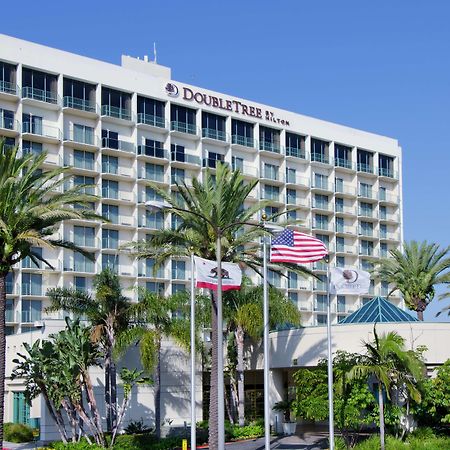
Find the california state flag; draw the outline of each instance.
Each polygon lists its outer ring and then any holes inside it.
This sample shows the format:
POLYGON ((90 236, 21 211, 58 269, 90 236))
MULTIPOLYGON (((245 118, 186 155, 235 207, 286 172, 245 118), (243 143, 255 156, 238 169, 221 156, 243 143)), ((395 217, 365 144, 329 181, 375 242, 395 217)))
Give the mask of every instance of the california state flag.
MULTIPOLYGON (((218 273, 216 261, 209 260, 198 257, 194 257, 195 261, 195 273, 196 287, 217 290, 217 285, 218 281, 217 277, 218 273)), ((233 290, 238 290, 241 288, 242 278, 242 272, 238 265, 239 264, 222 262, 222 291, 233 290)))

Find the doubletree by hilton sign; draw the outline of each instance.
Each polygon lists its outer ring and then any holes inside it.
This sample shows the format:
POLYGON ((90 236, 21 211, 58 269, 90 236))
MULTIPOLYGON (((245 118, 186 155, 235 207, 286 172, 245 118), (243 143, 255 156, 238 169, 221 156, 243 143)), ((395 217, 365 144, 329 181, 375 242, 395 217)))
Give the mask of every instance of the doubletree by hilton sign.
POLYGON ((181 93, 181 98, 188 101, 192 101, 200 105, 204 105, 227 111, 231 111, 242 115, 252 117, 258 119, 264 119, 270 122, 285 126, 290 126, 289 121, 275 116, 273 112, 269 110, 265 110, 254 106, 249 105, 237 100, 226 99, 208 94, 198 91, 194 91, 190 88, 186 87, 182 87, 182 92, 180 93, 178 86, 173 83, 167 83, 165 87, 166 93, 171 97, 179 97, 181 93))

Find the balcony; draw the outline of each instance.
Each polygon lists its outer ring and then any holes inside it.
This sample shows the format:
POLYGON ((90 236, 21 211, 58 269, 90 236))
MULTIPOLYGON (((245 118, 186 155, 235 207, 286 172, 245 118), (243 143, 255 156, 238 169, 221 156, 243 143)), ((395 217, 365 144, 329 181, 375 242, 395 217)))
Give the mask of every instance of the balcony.
POLYGON ((377 218, 377 214, 376 210, 368 209, 361 209, 361 207, 358 211, 358 216, 366 218, 375 219, 377 218))
POLYGON ((150 146, 146 145, 138 145, 137 150, 137 155, 140 156, 146 156, 151 158, 164 159, 168 159, 169 155, 167 150, 161 147, 150 146))
POLYGON ((52 105, 51 109, 59 108, 59 98, 56 92, 52 92, 30 87, 22 87, 22 98, 25 99, 42 102, 45 104, 52 105))
POLYGON ((95 265, 93 261, 87 260, 83 262, 80 262, 77 261, 70 264, 64 264, 64 271, 67 272, 73 272, 90 274, 94 274, 95 272, 95 265))
POLYGON ((109 105, 102 105, 101 108, 101 115, 105 117, 108 117, 122 121, 130 121, 132 120, 132 116, 131 111, 127 109, 109 105))
POLYGON ((212 158, 204 158, 203 161, 203 167, 209 168, 216 169, 219 164, 226 165, 228 166, 229 164, 223 160, 216 159, 212 158))
POLYGON ((358 254, 361 256, 372 257, 377 258, 378 256, 378 255, 377 251, 373 248, 369 247, 370 248, 364 247, 360 247, 359 250, 358 254))
POLYGON ((256 167, 246 164, 238 164, 234 163, 233 165, 232 163, 232 170, 234 171, 239 170, 244 177, 249 178, 256 178, 260 175, 258 175, 258 170, 256 167))
POLYGON ((373 238, 374 236, 374 230, 369 228, 365 228, 359 227, 358 232, 359 236, 373 238))
POLYGON ((366 199, 376 200, 376 197, 374 193, 371 189, 360 189, 358 193, 358 197, 366 199))
POLYGON ((142 218, 139 222, 138 227, 143 228, 153 229, 156 230, 160 230, 164 228, 164 218, 159 216, 152 218, 142 218))
POLYGON ((328 212, 332 211, 332 204, 328 202, 318 201, 313 201, 312 208, 324 211, 328 211, 328 212))
POLYGON ((28 324, 43 320, 42 319, 42 314, 41 310, 29 310, 31 311, 26 310, 22 310, 21 313, 21 323, 25 323, 28 324))
POLYGON ((226 132, 214 129, 208 128, 203 128, 202 131, 202 136, 204 139, 214 141, 214 143, 219 144, 221 143, 228 144, 229 140, 228 136, 226 132), (215 142, 218 141, 220 142, 215 142))
POLYGON ((168 121, 166 121, 164 117, 147 114, 141 113, 137 113, 137 125, 145 125, 149 127, 155 131, 164 132, 168 132, 168 121))
POLYGON ((313 264, 313 270, 318 271, 327 271, 327 263, 323 261, 318 261, 314 263, 313 264))
POLYGON ((141 167, 139 171, 138 178, 142 180, 147 180, 159 183, 165 183, 165 176, 164 171, 160 171, 148 170, 147 171, 145 167, 141 167))
POLYGON ((335 229, 336 233, 339 234, 343 234, 354 235, 356 231, 355 227, 342 225, 336 224, 335 229))
POLYGON ((286 184, 294 186, 298 188, 309 189, 311 183, 310 182, 309 178, 299 176, 297 173, 294 176, 293 174, 288 172, 286 175, 286 184))
POLYGON ((61 141, 62 135, 61 130, 57 127, 51 126, 40 123, 26 122, 22 122, 22 133, 26 136, 23 136, 24 139, 30 138, 31 139, 40 142, 44 142, 55 143, 61 141), (26 135, 31 135, 27 137, 26 135))
POLYGON ((281 154, 281 147, 279 144, 271 142, 264 141, 260 141, 259 146, 259 148, 261 151, 265 151, 278 154, 281 154))
POLYGON ((355 170, 355 167, 351 160, 342 158, 335 158, 334 162, 336 168, 339 168, 351 170, 355 170))
POLYGON ((279 171, 275 171, 268 169, 263 168, 261 172, 261 178, 264 179, 273 181, 279 183, 283 183, 283 177, 284 176, 280 175, 279 171))
POLYGON ((331 223, 327 222, 315 221, 313 221, 313 226, 311 227, 315 230, 327 231, 331 231, 331 223))
POLYGON ((180 134, 184 137, 189 137, 189 136, 195 139, 199 138, 198 133, 198 128, 193 124, 177 121, 171 121, 170 124, 170 130, 175 134, 180 134))
POLYGON ((94 130, 90 128, 86 129, 77 130, 73 129, 68 132, 64 137, 64 145, 69 145, 78 149, 85 150, 93 150, 99 148, 99 141, 98 137, 94 135, 94 130))
POLYGON ((330 160, 325 154, 317 153, 311 153, 311 162, 316 162, 324 164, 330 164, 330 160))
POLYGON ((296 196, 288 196, 290 195, 286 196, 286 204, 291 206, 295 206, 303 208, 309 208, 310 204, 309 199, 296 196))
POLYGON ((351 254, 355 255, 356 253, 356 248, 355 246, 342 244, 337 243, 336 246, 336 253, 347 254, 351 254))
POLYGON ((374 167, 371 165, 363 163, 357 163, 357 171, 369 174, 374 174, 374 167))
POLYGON ((391 233, 387 232, 383 233, 380 232, 380 239, 383 240, 398 242, 400 241, 399 235, 395 233, 391 233))
POLYGON ((109 138, 102 138, 101 143, 102 148, 115 151, 126 152, 130 156, 134 155, 136 151, 135 146, 132 142, 129 142, 117 139, 109 138))
POLYGON ((381 168, 379 168, 378 171, 378 176, 388 178, 394 180, 398 180, 398 174, 391 169, 381 168))
POLYGON ((380 203, 387 203, 393 205, 398 205, 399 203, 399 196, 395 195, 387 194, 386 192, 382 191, 380 191, 378 195, 378 200, 379 198, 380 203))
POLYGON ((81 112, 83 114, 78 114, 82 116, 86 113, 90 116, 98 114, 98 109, 96 103, 91 101, 71 96, 63 96, 63 108, 74 110, 77 112, 81 112))
POLYGON ((6 81, 0 80, 0 93, 3 93, 8 95, 9 96, 11 95, 16 96, 18 95, 19 89, 17 85, 13 83, 6 81))
POLYGON ((351 215, 355 216, 356 214, 356 208, 343 205, 335 204, 335 213, 341 215, 351 215))
POLYGON ((381 221, 388 222, 398 223, 400 221, 400 217, 399 214, 395 214, 383 213, 380 210, 380 217, 379 217, 381 221))
POLYGON ((74 167, 72 168, 77 169, 89 171, 93 171, 97 172, 98 170, 96 162, 92 159, 82 158, 74 158, 74 155, 70 154, 72 155, 66 155, 64 159, 64 165, 74 167))
MULTIPOLYGON (((201 160, 199 156, 184 153, 180 152, 171 152, 171 161, 174 163, 181 163, 180 166, 187 165, 200 166, 201 162, 201 160)), ((172 165, 176 166, 179 164, 174 164, 172 165)))
POLYGON ((332 183, 329 183, 326 181, 313 180, 312 185, 312 189, 317 190, 329 192, 333 192, 333 187, 332 183))
POLYGON ((20 125, 18 121, 16 119, 8 117, 0 116, 0 128, 2 137, 14 137, 19 135, 20 133, 20 125))
POLYGON ((251 137, 247 137, 239 135, 232 135, 232 145, 234 145, 249 148, 255 148, 255 139, 251 137))
POLYGON ((347 186, 346 184, 341 183, 337 183, 335 184, 335 188, 334 190, 336 194, 339 194, 343 196, 356 197, 356 188, 347 186))
POLYGON ((285 151, 286 157, 291 157, 307 160, 307 156, 308 156, 306 151, 300 148, 292 147, 286 147, 285 151))

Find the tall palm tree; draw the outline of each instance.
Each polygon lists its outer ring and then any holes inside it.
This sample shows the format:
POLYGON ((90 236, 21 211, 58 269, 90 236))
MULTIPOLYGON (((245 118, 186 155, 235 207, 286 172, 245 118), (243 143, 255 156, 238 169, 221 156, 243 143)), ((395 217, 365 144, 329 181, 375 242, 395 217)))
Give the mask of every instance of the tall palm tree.
MULTIPOLYGON (((230 168, 223 164, 218 164, 215 175, 207 169, 202 183, 194 178, 190 189, 184 182, 176 183, 178 192, 169 194, 156 185, 148 183, 173 208, 168 210, 182 220, 179 228, 158 230, 148 239, 130 246, 139 258, 154 258, 156 269, 169 257, 186 257, 193 253, 198 256, 211 260, 216 260, 216 242, 219 237, 222 245, 222 261, 239 263, 243 268, 248 268, 260 273, 262 261, 259 255, 259 239, 268 233, 254 220, 268 203, 263 201, 248 207, 244 207, 247 198, 258 183, 258 180, 246 181, 239 171, 232 172, 230 168), (253 226, 245 225, 253 221, 253 226)), ((218 392, 217 383, 211 383, 210 391, 209 424, 209 446, 211 450, 216 450, 218 445, 218 396, 225 394, 218 392)), ((219 324, 217 318, 217 302, 216 291, 211 291, 211 314, 212 343, 211 360, 211 380, 217 379, 218 369, 218 346, 217 333, 219 324)), ((307 270, 295 265, 288 265, 300 273, 310 273, 307 270)))
MULTIPOLYGON (((250 337, 253 341, 258 341, 261 337, 264 328, 263 313, 263 286, 244 285, 240 291, 228 291, 224 297, 224 315, 227 322, 227 328, 229 332, 234 334, 234 338, 237 351, 237 357, 236 372, 237 376, 238 420, 240 426, 244 426, 245 418, 244 367, 244 341, 246 336, 250 337)), ((300 313, 297 307, 276 288, 270 286, 269 291, 269 324, 272 329, 286 324, 293 325, 300 325, 300 313)))
POLYGON ((84 193, 85 186, 78 186, 62 191, 62 186, 69 177, 67 172, 70 168, 58 168, 42 172, 41 167, 46 158, 46 151, 39 155, 20 155, 16 147, 12 148, 4 145, 4 141, 0 141, 0 446, 3 439, 5 357, 5 325, 6 277, 14 265, 26 257, 37 263, 41 260, 47 267, 54 267, 32 248, 38 246, 46 248, 62 247, 85 253, 73 244, 57 237, 56 233, 61 222, 70 219, 88 219, 99 218, 92 211, 86 208, 90 202, 96 201, 97 197, 84 193))
POLYGON ((188 350, 190 345, 190 323, 184 313, 189 302, 189 295, 186 290, 167 297, 139 288, 139 301, 130 307, 130 316, 134 318, 134 325, 119 336, 117 351, 121 353, 133 344, 139 344, 142 367, 149 373, 154 373, 153 382, 155 394, 155 434, 159 438, 161 434, 161 347, 163 338, 172 339, 183 348, 188 350))
MULTIPOLYGON (((435 288, 437 285, 450 283, 450 247, 440 248, 438 244, 425 242, 419 243, 415 241, 405 242, 403 252, 397 249, 391 250, 391 258, 383 259, 374 273, 379 276, 381 280, 390 283, 394 286, 391 293, 398 290, 402 293, 406 304, 410 309, 417 312, 417 316, 419 320, 423 320, 423 314, 428 305, 433 299, 435 295, 435 288)), ((449 291, 440 298, 450 297, 450 292, 449 291)))
POLYGON ((375 377, 377 383, 379 411, 381 450, 385 449, 384 397, 384 391, 389 399, 390 397, 390 392, 393 387, 400 389, 404 387, 409 395, 416 401, 420 401, 421 396, 417 386, 417 384, 423 375, 423 365, 414 352, 405 350, 404 339, 395 332, 390 332, 379 337, 374 326, 374 342, 363 342, 366 352, 366 354, 360 363, 356 365, 348 372, 348 379, 375 377))
POLYGON ((107 429, 110 433, 115 425, 117 418, 117 375, 116 366, 113 356, 113 351, 119 334, 128 329, 131 320, 130 311, 131 303, 128 298, 123 295, 118 276, 115 272, 108 268, 96 275, 93 284, 95 295, 74 289, 68 288, 53 288, 46 291, 50 301, 50 305, 46 310, 51 311, 64 310, 85 318, 89 321, 91 328, 91 334, 93 341, 99 344, 103 350, 104 358, 105 396, 107 429))

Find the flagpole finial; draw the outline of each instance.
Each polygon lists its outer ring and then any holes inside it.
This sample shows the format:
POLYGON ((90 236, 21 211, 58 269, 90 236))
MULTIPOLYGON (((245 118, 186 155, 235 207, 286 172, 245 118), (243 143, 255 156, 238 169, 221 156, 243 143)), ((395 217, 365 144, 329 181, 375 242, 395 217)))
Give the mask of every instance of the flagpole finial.
POLYGON ((267 217, 266 213, 262 213, 261 218, 261 219, 264 223, 267 219, 267 217))

